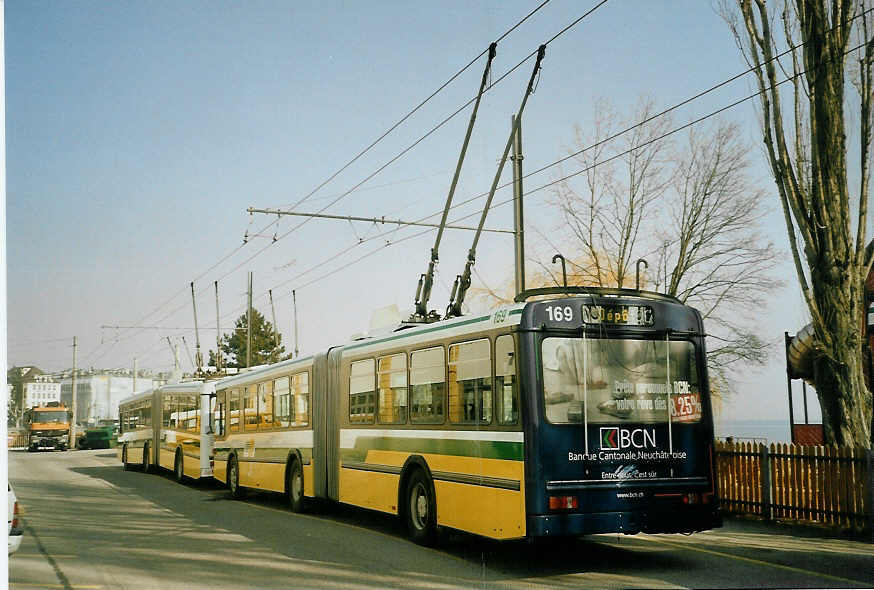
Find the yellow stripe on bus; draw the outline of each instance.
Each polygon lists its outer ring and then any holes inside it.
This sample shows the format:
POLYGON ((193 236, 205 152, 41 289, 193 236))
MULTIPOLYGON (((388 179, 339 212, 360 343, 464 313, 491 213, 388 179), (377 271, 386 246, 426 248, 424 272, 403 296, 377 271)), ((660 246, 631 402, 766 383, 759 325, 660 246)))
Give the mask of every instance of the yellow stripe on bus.
MULTIPOLYGON (((432 473, 474 478, 480 477, 504 480, 509 485, 516 483, 519 489, 503 489, 493 486, 442 480, 437 476, 434 481, 437 506, 437 520, 439 525, 467 531, 497 539, 510 539, 524 537, 526 532, 524 485, 524 464, 519 461, 431 454, 423 455, 432 473)), ((339 501, 346 503, 393 514, 398 514, 397 498, 400 474, 358 469, 340 468, 339 501)), ((407 452, 372 450, 366 454, 365 464, 401 468, 411 454, 407 452)))

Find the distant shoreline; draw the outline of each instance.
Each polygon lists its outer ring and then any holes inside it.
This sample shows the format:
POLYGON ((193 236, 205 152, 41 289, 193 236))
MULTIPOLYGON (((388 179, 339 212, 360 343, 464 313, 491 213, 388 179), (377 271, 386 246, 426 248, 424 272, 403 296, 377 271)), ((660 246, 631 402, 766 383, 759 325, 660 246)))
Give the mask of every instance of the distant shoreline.
POLYGON ((736 440, 755 440, 759 442, 790 442, 790 433, 788 420, 717 420, 715 427, 715 436, 721 440, 730 436, 736 440))

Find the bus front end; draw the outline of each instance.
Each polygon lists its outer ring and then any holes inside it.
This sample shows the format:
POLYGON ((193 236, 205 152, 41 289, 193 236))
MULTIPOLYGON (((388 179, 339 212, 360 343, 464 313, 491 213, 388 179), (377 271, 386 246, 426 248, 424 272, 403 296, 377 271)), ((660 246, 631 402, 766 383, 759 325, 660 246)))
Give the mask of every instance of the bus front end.
POLYGON ((531 303, 525 309, 520 327, 520 357, 528 362, 524 372, 528 417, 526 421, 526 507, 528 536, 576 535, 611 532, 688 533, 722 526, 716 494, 713 454, 713 427, 706 370, 703 327, 698 311, 666 297, 621 296, 590 296, 531 303))

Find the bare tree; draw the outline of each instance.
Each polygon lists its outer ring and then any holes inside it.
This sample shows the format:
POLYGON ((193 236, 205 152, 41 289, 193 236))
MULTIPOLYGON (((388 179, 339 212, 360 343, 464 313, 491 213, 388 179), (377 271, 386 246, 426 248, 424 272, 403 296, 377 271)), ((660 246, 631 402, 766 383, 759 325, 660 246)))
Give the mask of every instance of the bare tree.
POLYGON ((622 137, 623 145, 617 150, 624 155, 614 160, 609 152, 617 148, 605 140, 615 133, 617 126, 628 127, 631 123, 649 119, 654 113, 652 101, 641 99, 632 116, 620 122, 610 104, 603 100, 596 102, 593 129, 585 134, 578 125, 575 129, 577 150, 574 159, 585 173, 585 190, 579 193, 566 182, 556 184, 555 197, 567 227, 588 265, 579 268, 587 285, 626 287, 642 225, 650 216, 650 208, 669 188, 671 177, 666 167, 669 142, 654 142, 671 127, 670 117, 659 117, 648 123, 636 126, 622 137))
POLYGON ((874 249, 866 247, 866 236, 872 118, 872 63, 874 59, 874 38, 867 0, 785 0, 780 13, 783 27, 775 28, 776 14, 769 13, 764 0, 737 0, 737 9, 724 3, 721 11, 733 33, 741 51, 755 73, 760 94, 761 120, 766 154, 777 188, 798 281, 812 319, 815 337, 814 379, 822 411, 826 440, 831 443, 870 446, 872 397, 866 388, 863 373, 863 349, 861 329, 864 311, 864 282, 874 260, 874 249), (860 161, 858 193, 853 195, 848 173, 846 110, 858 108, 860 161), (858 68, 852 81, 859 94, 857 103, 844 96, 849 68, 850 41, 861 40, 858 68), (791 79, 792 113, 784 113, 780 83, 791 79), (777 59, 779 43, 793 47, 786 64, 777 59), (778 68, 788 76, 779 76, 778 68))
POLYGON ((781 284, 772 273, 779 257, 774 245, 766 240, 757 227, 765 211, 762 205, 764 193, 751 183, 749 174, 748 147, 741 139, 738 125, 720 121, 710 128, 690 130, 686 143, 675 155, 672 189, 669 199, 670 219, 661 235, 668 247, 662 250, 657 269, 670 268, 668 277, 659 277, 659 283, 667 285, 665 292, 699 309, 715 342, 708 350, 711 372, 721 383, 723 390, 728 388, 728 369, 738 361, 762 365, 768 358, 768 346, 756 332, 755 327, 765 306, 765 295, 781 284))
MULTIPOLYGON (((616 116, 609 103, 598 102, 592 132, 586 135, 576 128, 576 160, 586 175, 581 190, 566 181, 556 186, 555 195, 568 234, 571 266, 583 285, 631 287, 629 269, 639 257, 657 261, 643 280, 653 289, 661 290, 699 309, 713 338, 709 350, 710 373, 720 391, 730 391, 729 370, 738 360, 762 365, 767 361, 769 345, 756 333, 755 310, 763 308, 763 296, 781 283, 770 275, 777 261, 777 251, 757 230, 765 211, 762 206, 763 194, 749 179, 748 146, 742 141, 737 125, 720 121, 707 128, 692 128, 680 147, 661 138, 672 126, 671 120, 660 117, 641 125, 633 125, 619 147, 603 141, 614 133, 616 116)), ((634 114, 623 122, 622 127, 652 117, 652 101, 642 101, 634 114)))

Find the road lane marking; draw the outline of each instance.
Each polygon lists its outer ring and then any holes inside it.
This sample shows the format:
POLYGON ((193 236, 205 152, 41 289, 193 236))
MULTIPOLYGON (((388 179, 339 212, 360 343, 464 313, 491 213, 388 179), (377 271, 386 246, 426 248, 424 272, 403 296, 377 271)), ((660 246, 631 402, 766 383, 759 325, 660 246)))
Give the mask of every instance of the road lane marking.
POLYGON ((64 588, 66 590, 73 590, 69 580, 60 568, 53 556, 49 554, 36 531, 26 518, 22 518, 24 529, 31 534, 37 545, 39 551, 46 559, 51 566, 55 573, 59 582, 61 583, 58 587, 64 588))
POLYGON ((763 566, 771 567, 800 574, 816 576, 842 582, 861 587, 870 587, 870 582, 860 582, 860 581, 824 573, 804 569, 733 554, 712 550, 694 546, 690 543, 679 543, 658 538, 644 536, 639 539, 663 544, 679 548, 692 550, 707 554, 736 560, 763 566))

